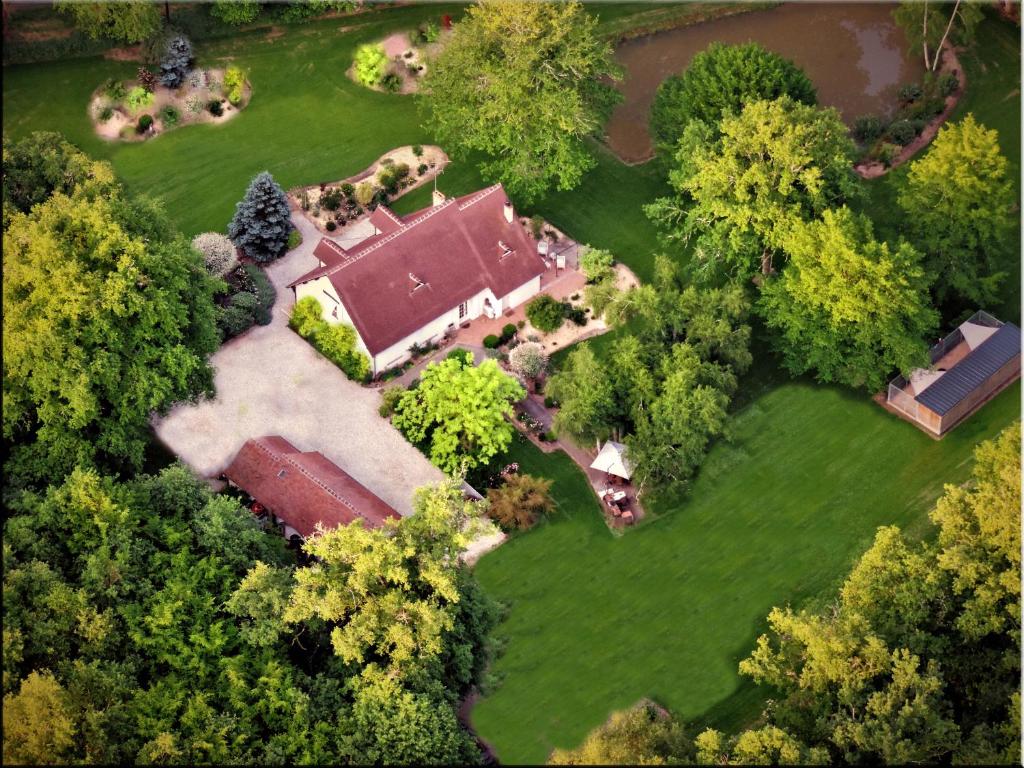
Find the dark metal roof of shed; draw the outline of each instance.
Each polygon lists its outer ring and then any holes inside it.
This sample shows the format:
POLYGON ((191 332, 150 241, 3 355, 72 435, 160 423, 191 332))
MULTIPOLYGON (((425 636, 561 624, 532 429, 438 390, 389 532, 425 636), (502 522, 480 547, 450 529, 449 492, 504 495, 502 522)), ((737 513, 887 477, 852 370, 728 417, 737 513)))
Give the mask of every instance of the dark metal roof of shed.
POLYGON ((944 415, 972 393, 992 375, 1021 352, 1021 342, 1020 329, 1012 323, 1006 323, 993 334, 915 398, 920 403, 939 415, 944 415))

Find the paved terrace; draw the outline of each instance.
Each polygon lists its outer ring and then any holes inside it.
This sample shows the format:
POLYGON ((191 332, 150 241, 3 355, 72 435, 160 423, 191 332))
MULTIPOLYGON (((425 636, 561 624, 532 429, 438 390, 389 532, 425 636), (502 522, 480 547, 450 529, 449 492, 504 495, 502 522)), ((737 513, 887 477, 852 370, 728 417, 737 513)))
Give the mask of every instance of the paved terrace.
POLYGON ((379 390, 365 388, 350 379, 286 326, 294 298, 287 283, 319 264, 311 253, 321 236, 303 216, 293 214, 293 221, 303 234, 303 243, 266 270, 278 293, 271 325, 254 328, 224 345, 211 359, 216 371, 217 398, 194 405, 180 405, 154 424, 158 437, 189 466, 206 477, 218 477, 247 439, 267 435, 281 435, 303 451, 318 450, 403 515, 412 514, 412 494, 417 487, 441 481, 445 476, 378 414, 379 390))

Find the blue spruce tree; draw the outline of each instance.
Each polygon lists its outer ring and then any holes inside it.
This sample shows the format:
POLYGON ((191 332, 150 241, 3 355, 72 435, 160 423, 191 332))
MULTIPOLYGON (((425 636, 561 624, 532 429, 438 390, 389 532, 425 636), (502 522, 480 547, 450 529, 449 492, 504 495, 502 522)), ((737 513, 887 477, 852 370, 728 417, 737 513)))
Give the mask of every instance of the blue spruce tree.
POLYGON ((228 228, 228 235, 234 244, 242 250, 245 255, 260 263, 272 261, 282 255, 286 249, 290 232, 292 228, 288 203, 285 193, 268 172, 264 171, 255 176, 249 186, 243 199, 237 204, 235 214, 228 228))
POLYGON ((189 72, 193 56, 191 44, 187 38, 179 35, 169 39, 165 53, 160 65, 161 72, 160 80, 163 85, 172 88, 179 88, 184 82, 189 72))

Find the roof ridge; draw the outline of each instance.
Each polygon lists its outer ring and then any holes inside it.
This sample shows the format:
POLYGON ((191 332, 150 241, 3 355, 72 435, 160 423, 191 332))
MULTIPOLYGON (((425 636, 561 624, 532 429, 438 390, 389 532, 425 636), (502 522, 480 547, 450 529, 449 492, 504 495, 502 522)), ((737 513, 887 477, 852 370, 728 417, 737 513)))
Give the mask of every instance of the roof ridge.
POLYGON ((479 192, 463 204, 459 204, 459 211, 464 210, 485 197, 489 195, 501 187, 500 182, 479 192))
POLYGON ((386 205, 379 205, 378 208, 380 210, 394 222, 400 225, 404 224, 401 219, 396 216, 386 205))
MULTIPOLYGON (((254 444, 271 457, 280 459, 286 461, 306 477, 319 487, 365 520, 369 519, 347 499, 343 497, 325 484, 295 460, 288 454, 280 453, 273 451, 262 443, 262 438, 254 441, 254 444)), ((304 452, 296 450, 300 455, 304 452)))
POLYGON ((337 251, 343 256, 347 256, 350 254, 344 248, 329 238, 323 235, 322 242, 328 243, 328 246, 337 251))

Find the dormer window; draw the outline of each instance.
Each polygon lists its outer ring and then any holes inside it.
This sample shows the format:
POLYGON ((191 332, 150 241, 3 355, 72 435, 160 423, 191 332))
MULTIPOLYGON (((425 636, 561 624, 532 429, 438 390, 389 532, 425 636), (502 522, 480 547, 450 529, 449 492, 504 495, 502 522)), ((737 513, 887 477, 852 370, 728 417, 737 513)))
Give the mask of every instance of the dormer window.
POLYGON ((499 261, 501 261, 508 256, 514 253, 514 249, 510 248, 504 241, 498 240, 499 257, 499 261))
POLYGON ((428 286, 428 283, 422 280, 410 272, 408 276, 411 282, 410 295, 411 295, 421 288, 428 286))

